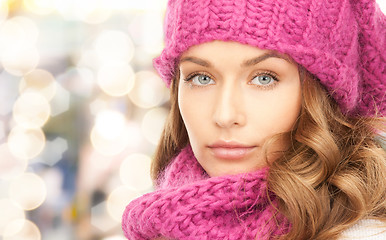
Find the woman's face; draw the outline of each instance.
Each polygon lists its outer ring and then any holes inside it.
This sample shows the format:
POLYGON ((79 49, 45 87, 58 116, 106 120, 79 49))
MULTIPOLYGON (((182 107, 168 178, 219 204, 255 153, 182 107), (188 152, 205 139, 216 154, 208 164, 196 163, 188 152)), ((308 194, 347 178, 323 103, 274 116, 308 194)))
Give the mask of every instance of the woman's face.
MULTIPOLYGON (((199 162, 210 176, 215 176, 253 171, 268 165, 262 153, 262 147, 265 141, 276 134, 290 131, 293 127, 299 114, 301 106, 301 84, 299 79, 298 68, 287 56, 274 52, 234 42, 213 41, 192 47, 182 55, 179 63, 180 77, 178 89, 178 100, 180 112, 188 133, 189 139, 194 153, 199 162)), ((283 140, 268 149, 268 162, 278 157, 273 152, 284 150, 288 148, 288 142, 283 140)))

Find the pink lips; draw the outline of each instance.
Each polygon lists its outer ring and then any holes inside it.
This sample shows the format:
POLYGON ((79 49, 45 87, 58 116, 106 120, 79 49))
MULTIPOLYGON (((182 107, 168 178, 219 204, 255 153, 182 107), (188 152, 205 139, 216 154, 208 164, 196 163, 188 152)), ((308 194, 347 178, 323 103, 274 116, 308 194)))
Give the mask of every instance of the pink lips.
POLYGON ((243 158, 253 151, 256 146, 250 146, 242 144, 235 142, 220 141, 208 146, 214 156, 214 157, 222 159, 234 160, 243 158))

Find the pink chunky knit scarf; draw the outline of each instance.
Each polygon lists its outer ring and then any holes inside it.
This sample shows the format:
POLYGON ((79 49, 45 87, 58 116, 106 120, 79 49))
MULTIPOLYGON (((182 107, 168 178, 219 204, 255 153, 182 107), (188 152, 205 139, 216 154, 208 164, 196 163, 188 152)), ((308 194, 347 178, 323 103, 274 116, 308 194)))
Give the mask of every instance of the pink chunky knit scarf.
POLYGON ((266 180, 267 168, 255 172, 236 175, 209 178, 199 164, 193 154, 189 145, 175 158, 165 171, 164 177, 160 181, 159 189, 130 202, 125 211, 123 217, 122 227, 126 237, 133 240, 152 239, 162 236, 168 239, 191 240, 211 240, 270 239, 288 232, 289 226, 288 222, 275 208, 276 203, 275 196, 267 191, 267 184, 266 180))

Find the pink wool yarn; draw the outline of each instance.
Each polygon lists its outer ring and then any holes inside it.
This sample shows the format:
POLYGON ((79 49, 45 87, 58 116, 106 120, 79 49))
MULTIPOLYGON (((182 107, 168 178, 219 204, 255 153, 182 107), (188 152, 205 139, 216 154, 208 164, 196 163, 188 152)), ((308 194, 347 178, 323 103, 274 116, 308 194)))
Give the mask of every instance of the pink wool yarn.
POLYGON ((289 229, 288 221, 279 213, 275 207, 276 202, 274 194, 268 192, 266 177, 268 170, 267 168, 251 173, 209 178, 194 157, 190 146, 184 148, 168 167, 157 191, 147 194, 131 202, 127 207, 123 216, 122 227, 126 237, 133 240, 152 239, 163 236, 169 239, 190 240, 243 240, 258 239, 262 240, 285 234, 289 229))
POLYGON ((340 106, 342 111, 351 115, 374 115, 377 111, 380 116, 386 114, 385 87, 386 75, 385 63, 386 55, 385 47, 386 25, 386 19, 374 0, 220 0, 169 0, 165 21, 165 48, 160 56, 154 60, 154 66, 168 86, 175 75, 179 56, 190 47, 198 44, 215 40, 235 41, 265 49, 275 50, 290 55, 294 60, 316 76, 327 89, 340 106))

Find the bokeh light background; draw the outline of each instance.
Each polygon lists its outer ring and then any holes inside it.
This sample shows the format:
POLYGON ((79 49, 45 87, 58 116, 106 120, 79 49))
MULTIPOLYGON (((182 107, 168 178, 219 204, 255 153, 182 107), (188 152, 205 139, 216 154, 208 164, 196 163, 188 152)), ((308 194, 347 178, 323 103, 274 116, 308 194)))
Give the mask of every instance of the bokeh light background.
POLYGON ((123 239, 120 224, 123 208, 134 198, 153 189, 149 174, 151 159, 168 111, 168 91, 152 67, 152 59, 159 54, 163 47, 162 23, 167 0, 0 0, 0 239, 8 240, 73 239, 104 239, 114 240, 123 239))
MULTIPOLYGON (((0 240, 52 240, 92 239, 115 240, 124 239, 120 226, 122 212, 130 200, 153 189, 149 175, 150 163, 168 111, 168 91, 152 67, 152 59, 159 54, 163 47, 163 19, 167 0, 0 0, 0 240)), ((380 6, 385 9, 385 1, 381 0, 380 6)))

